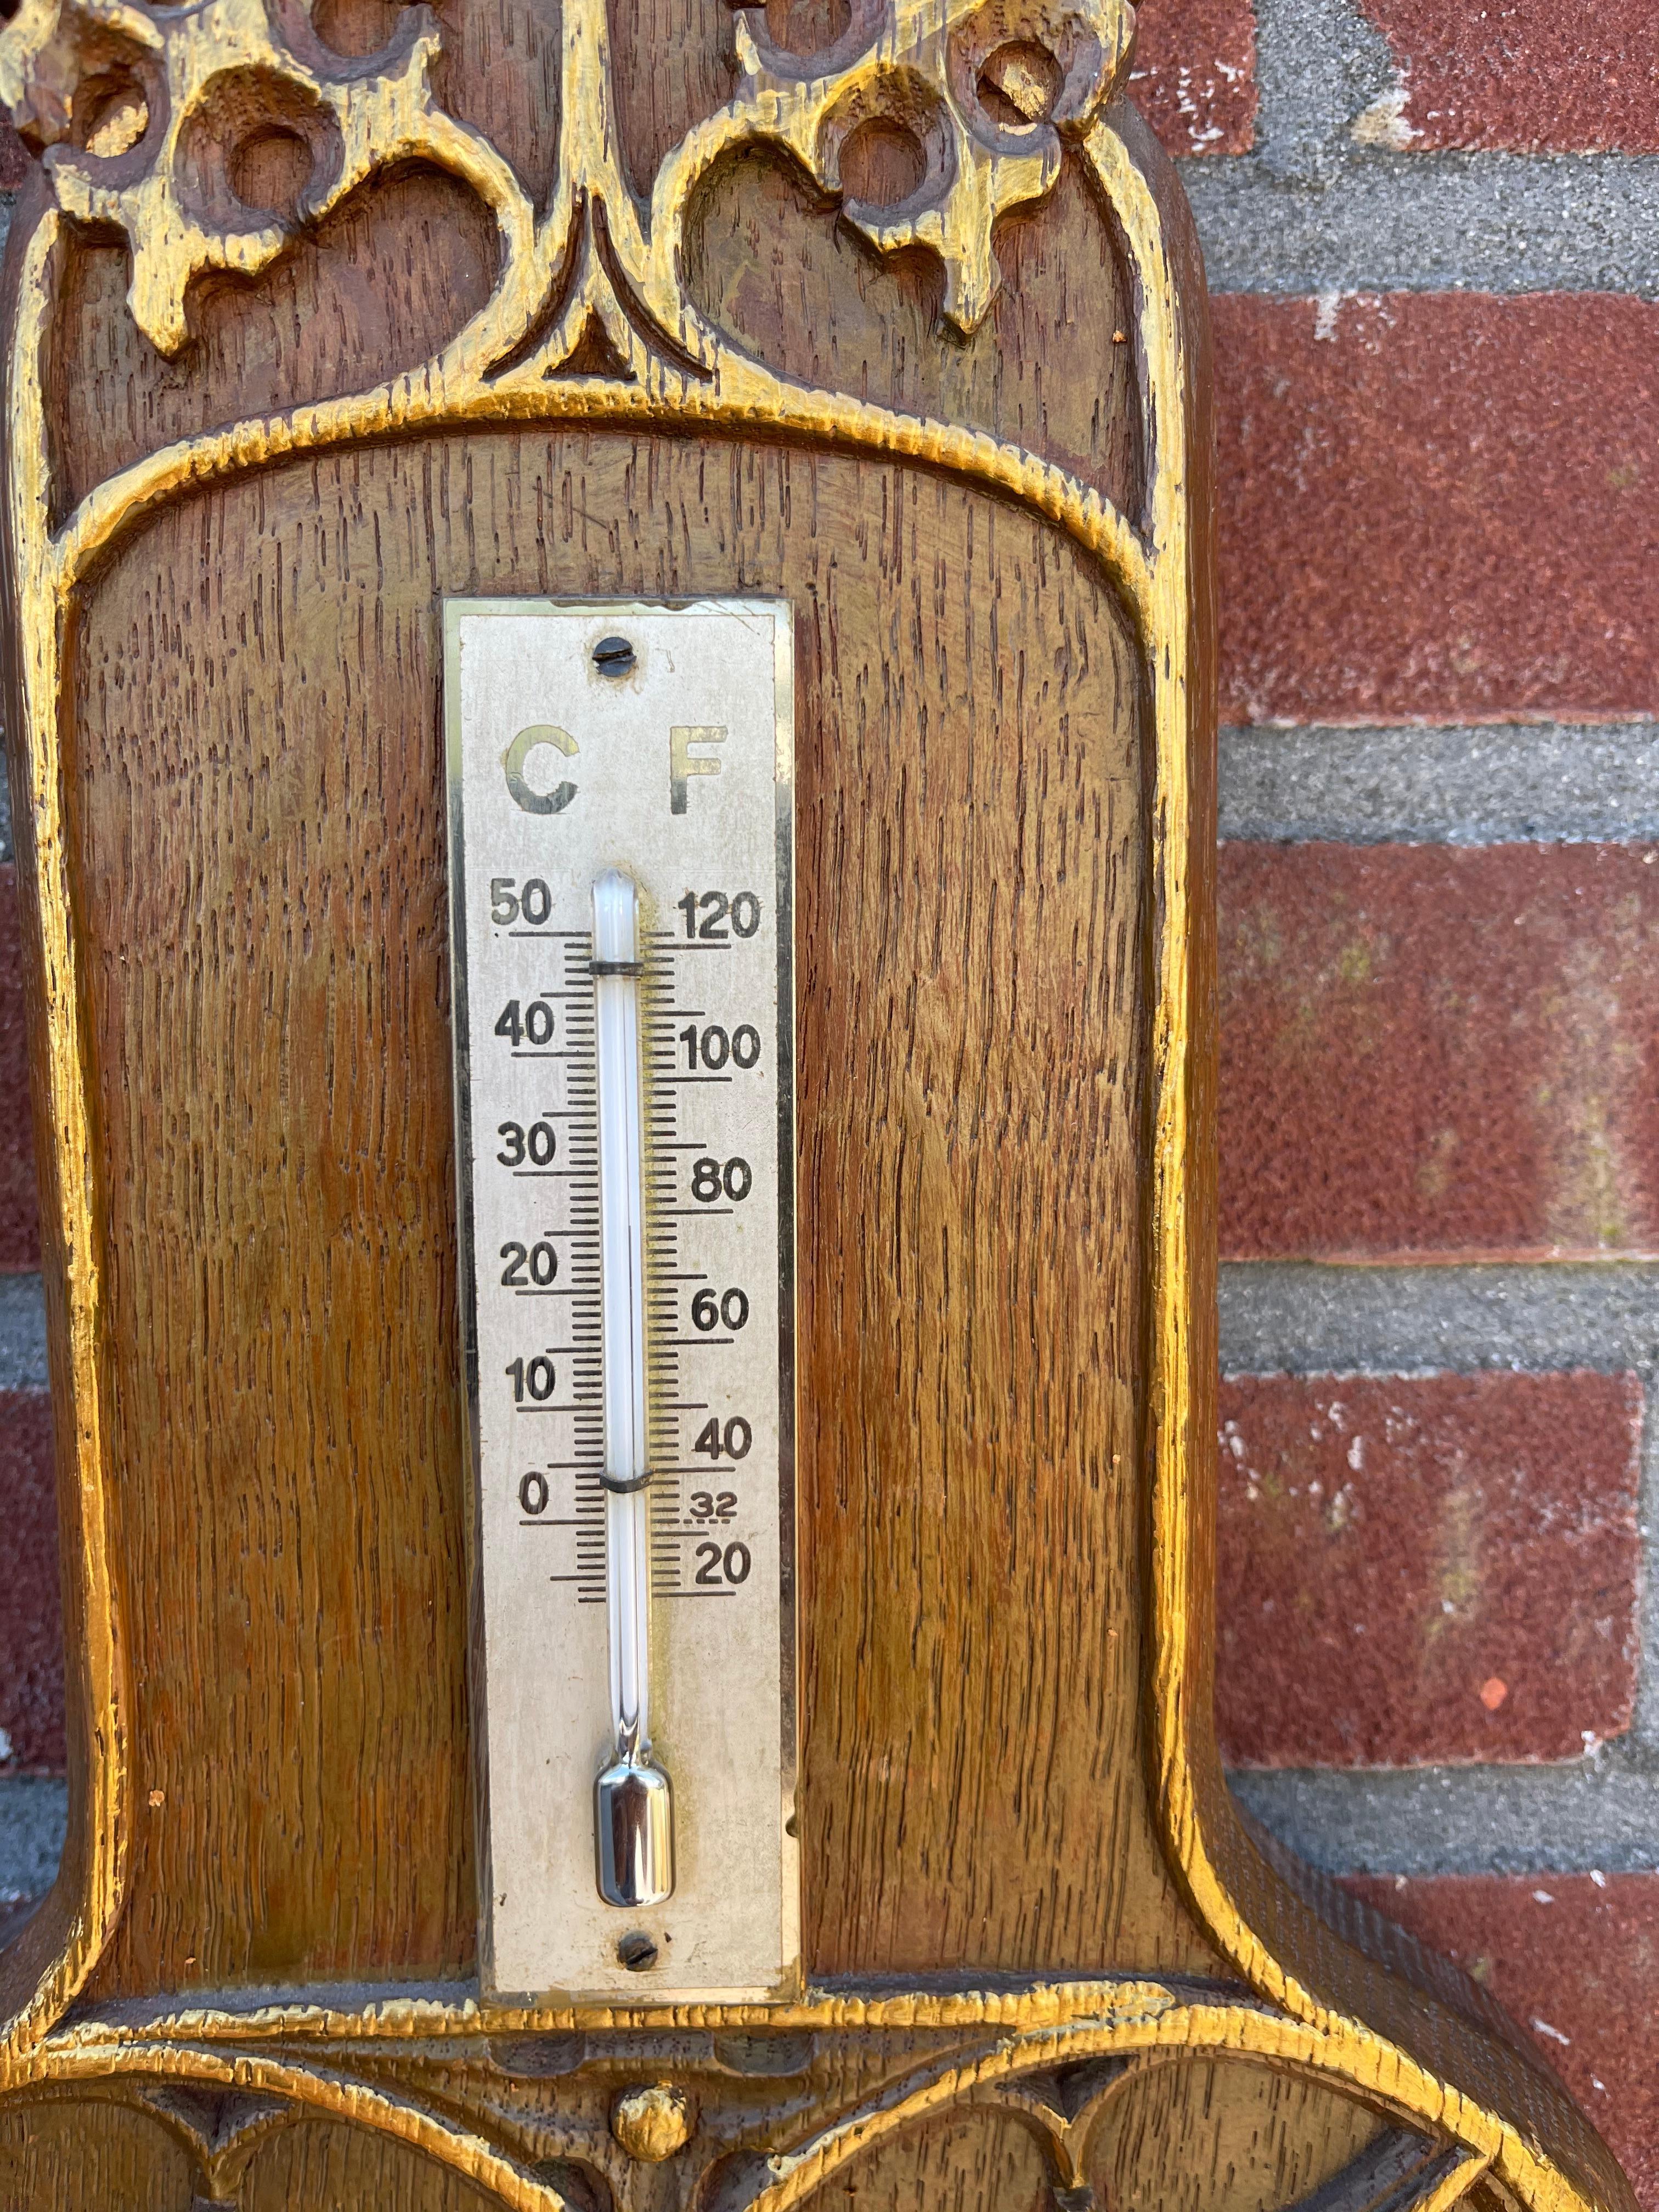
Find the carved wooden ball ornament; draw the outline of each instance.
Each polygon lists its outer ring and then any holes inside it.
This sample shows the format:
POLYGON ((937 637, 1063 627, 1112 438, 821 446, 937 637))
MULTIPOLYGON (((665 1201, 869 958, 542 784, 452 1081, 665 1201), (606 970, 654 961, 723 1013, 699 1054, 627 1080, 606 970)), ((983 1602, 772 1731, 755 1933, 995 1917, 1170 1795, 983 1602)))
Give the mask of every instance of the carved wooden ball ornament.
MULTIPOLYGON (((850 0, 846 9, 606 0, 25 0, 0 37, 0 96, 41 159, 19 197, 6 258, 5 709, 24 930, 67 1601, 71 1820, 58 1883, 0 1960, 0 2197, 15 2207, 325 2203, 481 2209, 889 2207, 1628 2212, 1629 2187, 1589 2124, 1474 1984, 1267 1843, 1233 1808, 1214 1744, 1214 634, 1208 354, 1202 268, 1175 176, 1126 95, 1134 23, 1126 0, 850 0), (783 623, 793 835, 792 1235, 787 1844, 799 1856, 798 1956, 770 1986, 734 1996, 673 1905, 617 1921, 616 1989, 501 1990, 480 1941, 493 1893, 482 1739, 495 1668, 529 1669, 544 1707, 578 1696, 542 1644, 500 1659, 482 1621, 458 1092, 446 625, 466 608, 593 611, 593 684, 489 736, 548 836, 592 769, 605 698, 651 696, 650 623, 699 607, 783 623)), ((669 823, 713 803, 720 730, 679 711, 641 769, 669 823)), ((678 1801, 674 1850, 694 1857, 720 1774, 678 1801)), ((649 960, 594 956, 567 996, 644 976, 649 960)), ((736 1522, 712 1548, 732 1590, 750 1571, 736 1522)), ((716 1428, 734 1497, 742 1436, 716 1428)))

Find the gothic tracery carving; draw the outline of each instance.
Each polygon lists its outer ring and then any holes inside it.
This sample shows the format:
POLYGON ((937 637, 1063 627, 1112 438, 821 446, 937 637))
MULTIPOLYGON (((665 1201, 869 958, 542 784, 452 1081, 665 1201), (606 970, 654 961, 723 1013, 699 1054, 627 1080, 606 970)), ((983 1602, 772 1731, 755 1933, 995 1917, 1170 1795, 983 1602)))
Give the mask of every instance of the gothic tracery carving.
POLYGON ((879 252, 924 246, 944 264, 945 319, 966 332, 984 319, 1000 284, 992 234, 1003 216, 1042 199, 1058 181, 1063 141, 1085 134, 1124 73, 1134 29, 1128 0, 859 0, 848 31, 828 53, 801 58, 773 43, 758 7, 737 11, 738 90, 726 106, 693 129, 663 163, 645 210, 623 179, 611 87, 608 25, 602 0, 568 0, 563 13, 560 167, 551 204, 538 220, 514 172, 481 134, 447 114, 430 82, 441 38, 429 9, 410 7, 387 48, 366 62, 331 54, 316 34, 304 0, 209 0, 149 10, 121 0, 28 0, 0 39, 0 93, 18 126, 42 148, 58 204, 79 222, 121 230, 132 253, 131 310, 141 330, 167 356, 189 341, 188 289, 210 270, 258 276, 304 225, 319 221, 377 171, 398 161, 426 161, 466 179, 496 215, 503 252, 498 288, 483 319, 499 364, 552 306, 556 314, 536 370, 556 369, 595 319, 623 374, 638 374, 643 349, 707 373, 717 348, 686 301, 682 260, 686 210, 698 180, 741 145, 770 143, 789 153, 879 252), (845 189, 843 154, 872 125, 902 134, 921 154, 921 179, 895 205, 859 198, 845 189), (256 210, 237 192, 238 149, 273 131, 300 142, 310 173, 286 208, 256 210))

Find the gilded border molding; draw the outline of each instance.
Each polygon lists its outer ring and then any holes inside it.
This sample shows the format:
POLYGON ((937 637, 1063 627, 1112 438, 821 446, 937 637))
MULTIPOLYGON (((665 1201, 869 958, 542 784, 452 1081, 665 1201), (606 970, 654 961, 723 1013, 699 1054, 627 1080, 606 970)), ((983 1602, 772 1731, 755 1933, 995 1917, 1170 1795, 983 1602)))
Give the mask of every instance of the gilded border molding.
MULTIPOLYGON (((700 2178, 702 2201, 723 2212, 797 2212, 821 2186, 894 2136, 956 2108, 979 2107, 1012 2115, 1036 2137, 1056 2191, 1086 2187, 1082 2154, 1103 2108, 1154 2065, 1254 2058, 1318 2080, 1344 2074, 1314 2032, 1234 2002, 1203 2002, 1169 1984, 1142 1981, 1095 1985, 1096 2010, 1064 2024, 1005 2028, 914 2062, 783 2153, 719 2153, 700 2178)), ((355 2077, 348 2069, 280 2052, 225 2050, 206 2043, 116 2036, 89 2022, 56 2051, 54 2065, 27 2085, 34 2095, 94 2086, 142 2090, 159 2082, 227 2091, 257 2102, 240 2127, 216 2143, 191 2115, 151 2112, 188 2139, 212 2185, 234 2185, 246 2158, 265 2136, 307 2115, 340 2118, 405 2143, 492 2191, 513 2212, 567 2212, 571 2200, 522 2156, 412 2094, 355 2077)), ((1448 2145, 1413 2128, 1415 2170, 1388 2199, 1398 2212, 1448 2212, 1495 2166, 1505 2147, 1490 2122, 1448 2145)), ((1383 2115, 1414 2119, 1410 2103, 1378 2078, 1357 2084, 1383 2115)), ((869 2021, 848 2019, 841 2026, 868 2030, 869 2021)))
POLYGON ((1057 2063, 1151 2050, 1250 2055, 1333 2079, 1465 2147, 1431 2201, 1449 2205, 1488 2170, 1531 2207, 1620 2205, 1617 2172, 1596 2191, 1571 2177, 1518 2125, 1320 1993, 1262 1936, 1240 1896, 1269 1880, 1230 1821, 1207 1732, 1208 1685, 1194 1639, 1208 1603, 1192 1499, 1207 1335, 1196 1324, 1187 1178, 1201 967, 1190 890, 1197 700, 1188 614, 1199 579, 1189 515, 1200 397, 1164 219, 1115 106, 1133 35, 1127 0, 854 0, 849 29, 830 52, 805 61, 772 45, 758 8, 738 10, 738 91, 665 156, 643 210, 621 173, 605 0, 563 0, 559 170, 544 215, 488 141, 437 106, 429 85, 436 25, 417 7, 386 55, 347 65, 319 46, 302 0, 206 0, 146 9, 121 0, 27 0, 0 40, 0 97, 42 143, 52 198, 21 246, 6 407, 12 434, 5 502, 18 603, 22 720, 51 1040, 46 1076, 67 1310, 89 1721, 83 1819, 86 1880, 67 1939, 0 2035, 0 2092, 126 2075, 212 2083, 331 2112, 412 2142, 517 2206, 553 2212, 559 2193, 459 2124, 337 2069, 270 2054, 272 2041, 413 2043, 425 2038, 659 2025, 997 2031, 971 2062, 931 2074, 912 2100, 833 2125, 787 2159, 746 2205, 783 2212, 877 2131, 1057 2063), (1152 1786, 1166 1850, 1205 1930, 1261 1998, 1198 2002, 1154 1980, 1036 1981, 996 1992, 921 1990, 877 1998, 816 1989, 796 2005, 586 2014, 483 2008, 467 1993, 395 1996, 344 2013, 306 2004, 167 2012, 139 2026, 62 2021, 121 1911, 130 1802, 121 1613, 112 1565, 98 1353, 103 1320, 84 1031, 65 817, 63 746, 70 620, 76 592, 124 539, 168 502, 298 456, 402 434, 528 422, 769 434, 910 460, 999 490, 1064 532, 1110 576, 1137 632, 1150 686, 1155 755, 1151 857, 1158 985, 1152 1018, 1153 1088, 1151 1656, 1152 1786), (685 279, 685 226, 698 182, 733 150, 759 144, 784 150, 878 252, 924 246, 944 264, 946 317, 967 331, 988 313, 1000 282, 991 232, 1000 214, 1042 201, 1073 161, 1116 231, 1132 278, 1148 489, 1136 519, 1050 461, 994 436, 789 381, 744 351, 696 309, 685 279), (255 274, 379 167, 413 156, 460 177, 495 216, 501 268, 489 302, 433 360, 368 392, 241 422, 152 453, 94 489, 54 528, 43 366, 66 222, 117 224, 131 241, 134 319, 164 355, 188 342, 191 283, 214 268, 255 274), (286 224, 210 223, 179 194, 194 117, 231 65, 286 88, 316 126, 314 184, 286 224), (866 207, 842 191, 841 147, 896 83, 910 103, 929 171, 900 209, 866 207), (1056 63, 1055 83, 1004 80, 1020 123, 988 123, 971 90, 993 46, 1036 35, 1056 63), (124 64, 138 88, 74 138, 76 72, 124 64), (596 325, 615 373, 576 374, 569 360, 596 325))

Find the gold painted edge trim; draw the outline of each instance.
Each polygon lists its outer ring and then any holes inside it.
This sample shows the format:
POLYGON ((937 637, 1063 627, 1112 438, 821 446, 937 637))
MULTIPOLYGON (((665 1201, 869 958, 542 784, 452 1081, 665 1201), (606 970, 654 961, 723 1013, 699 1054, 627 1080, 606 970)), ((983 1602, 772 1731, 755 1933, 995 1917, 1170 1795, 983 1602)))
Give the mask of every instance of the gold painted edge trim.
POLYGON ((6 2086, 13 2052, 43 2033, 73 1998, 100 1954, 124 1903, 129 1810, 125 1658, 119 1600, 113 1584, 99 1339, 103 1291, 93 1192, 87 1045, 61 774, 61 727, 69 607, 50 556, 50 465, 42 378, 49 274, 64 219, 48 210, 28 238, 20 276, 19 339, 6 366, 8 451, 4 508, 18 611, 16 678, 24 715, 29 818, 24 828, 32 851, 47 1037, 44 1078, 54 1170, 41 1196, 57 1218, 43 1219, 48 1265, 55 1237, 68 1317, 67 1362, 72 1392, 81 1585, 81 1662, 88 1698, 85 1774, 70 1802, 84 1838, 81 1857, 85 1887, 58 1957, 15 2018, 0 2024, 0 2089, 6 2086))
MULTIPOLYGON (((794 2152, 771 2161, 782 2170, 775 2182, 752 2197, 744 2212, 793 2212, 837 2172, 852 2164, 882 2137, 1026 2074, 1104 2057, 1164 2054, 1199 2063, 1221 2057, 1271 2060, 1280 2069, 1323 2079, 1330 2073, 1291 2036, 1254 2040, 1249 2026, 1268 2016, 1225 2007, 1182 2009, 1152 2023, 1080 2022, 1069 2030, 1041 2031, 1004 2040, 989 2051, 949 2065, 920 2069, 910 2078, 914 2087, 901 2081, 875 2110, 857 2111, 825 2127, 794 2152), (1244 2026, 1243 2036, 1224 2032, 1236 2023, 1244 2026)), ((1491 2145, 1454 2145, 1453 2164, 1431 2192, 1413 2202, 1410 2212, 1446 2212, 1493 2163, 1491 2145)), ((1379 2092, 1375 2102, 1397 2111, 1395 2100, 1379 2092)))
POLYGON ((64 1187, 61 1210, 82 1495, 94 1508, 82 1517, 82 1568, 88 1624, 106 1625, 111 1648, 94 1672, 88 1760, 88 1895, 55 1972, 0 2039, 0 2087, 12 2055, 38 2037, 82 1985, 119 1917, 125 1870, 127 1771, 118 1661, 120 1616, 106 1524, 98 1371, 103 1300, 96 1256, 88 1096, 62 787, 62 638, 74 596, 118 543, 173 500, 304 454, 342 449, 356 440, 521 422, 713 428, 734 435, 790 429, 828 447, 886 453, 991 485, 1063 530, 1103 564, 1140 633, 1156 690, 1154 560, 1124 516, 1098 493, 1047 460, 981 432, 799 386, 725 347, 708 381, 664 379, 659 389, 600 383, 499 389, 478 380, 465 332, 442 359, 365 392, 183 440, 137 462, 88 494, 57 534, 49 529, 50 471, 40 371, 52 307, 49 266, 64 233, 64 218, 48 207, 28 240, 12 355, 17 371, 7 481, 23 635, 36 641, 24 662, 24 710, 46 964, 67 1015, 53 1032, 54 1152, 79 1170, 64 1187))
POLYGON ((1437 2185, 1413 2201, 1409 2212, 1449 2212, 1449 2208, 1462 2200, 1476 2181, 1491 2168, 1490 2157, 1474 2153, 1456 2160, 1437 2185))
MULTIPOLYGON (((1480 2108, 1444 2101, 1428 2110, 1413 2095, 1413 2081, 1393 2074, 1376 2050, 1370 2065, 1356 2070, 1327 2032, 1240 2002, 1190 2002, 1153 1984, 1097 1984, 1093 1995, 1109 1999, 1099 2010, 1068 2022, 1017 2027, 988 2048, 921 2061, 872 2104, 831 2121, 792 2152, 774 2154, 777 2178, 756 2193, 748 2212, 792 2212, 828 2179, 885 2136, 1023 2074, 1104 2057, 1158 2054, 1196 2063, 1229 2059, 1269 2063, 1321 2080, 1340 2077, 1381 2110, 1449 2132, 1462 2155, 1415 2212, 1446 2212, 1486 2171, 1499 2172, 1524 2194, 1536 2159, 1510 2126, 1480 2108)), ((284 2056, 214 2051, 189 2044, 112 2039, 91 2023, 41 2051, 20 2088, 134 2078, 181 2081, 282 2097, 404 2141, 495 2191, 517 2212, 559 2212, 563 2198, 471 2129, 334 2068, 315 2068, 284 2056)), ((893 2022, 855 2014, 885 2013, 887 2007, 848 2002, 841 2026, 859 2030, 893 2022)))
POLYGON ((88 1097, 64 805, 61 709, 64 635, 75 593, 118 544, 174 498, 359 439, 526 422, 684 428, 690 423, 738 435, 789 428, 828 446, 883 453, 989 483, 1067 532, 1108 567, 1144 637, 1151 609, 1151 561, 1126 520, 1109 503, 1052 464, 981 433, 797 386, 738 354, 722 355, 715 379, 658 392, 603 384, 501 392, 429 365, 365 393, 182 441, 137 462, 87 495, 58 533, 50 531, 50 471, 40 368, 52 313, 51 264, 64 232, 64 216, 47 207, 27 240, 12 354, 14 437, 8 455, 8 511, 18 580, 25 728, 44 951, 52 1012, 53 1147, 64 1176, 60 1212, 83 1516, 80 1552, 92 1709, 88 1759, 88 1893, 56 1966, 0 2037, 0 2088, 13 2062, 70 2002, 107 1942, 124 1901, 128 1781, 119 1649, 120 1607, 111 1571, 98 1355, 104 1317, 92 1183, 88 1097))

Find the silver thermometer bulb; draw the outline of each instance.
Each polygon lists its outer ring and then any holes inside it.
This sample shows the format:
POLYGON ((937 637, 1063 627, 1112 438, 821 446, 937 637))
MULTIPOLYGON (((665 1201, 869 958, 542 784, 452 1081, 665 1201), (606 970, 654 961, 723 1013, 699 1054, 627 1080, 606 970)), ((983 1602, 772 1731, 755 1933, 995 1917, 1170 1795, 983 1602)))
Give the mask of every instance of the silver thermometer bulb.
POLYGON ((630 1908, 661 1903, 674 1887, 670 1780, 651 1757, 649 1723, 649 1520, 644 1259, 644 1164, 642 1128, 638 897, 635 882, 617 870, 605 870, 592 885, 592 970, 595 980, 600 1215, 607 1616, 613 1756, 595 1783, 596 1860, 599 1892, 610 1905, 630 1908))

